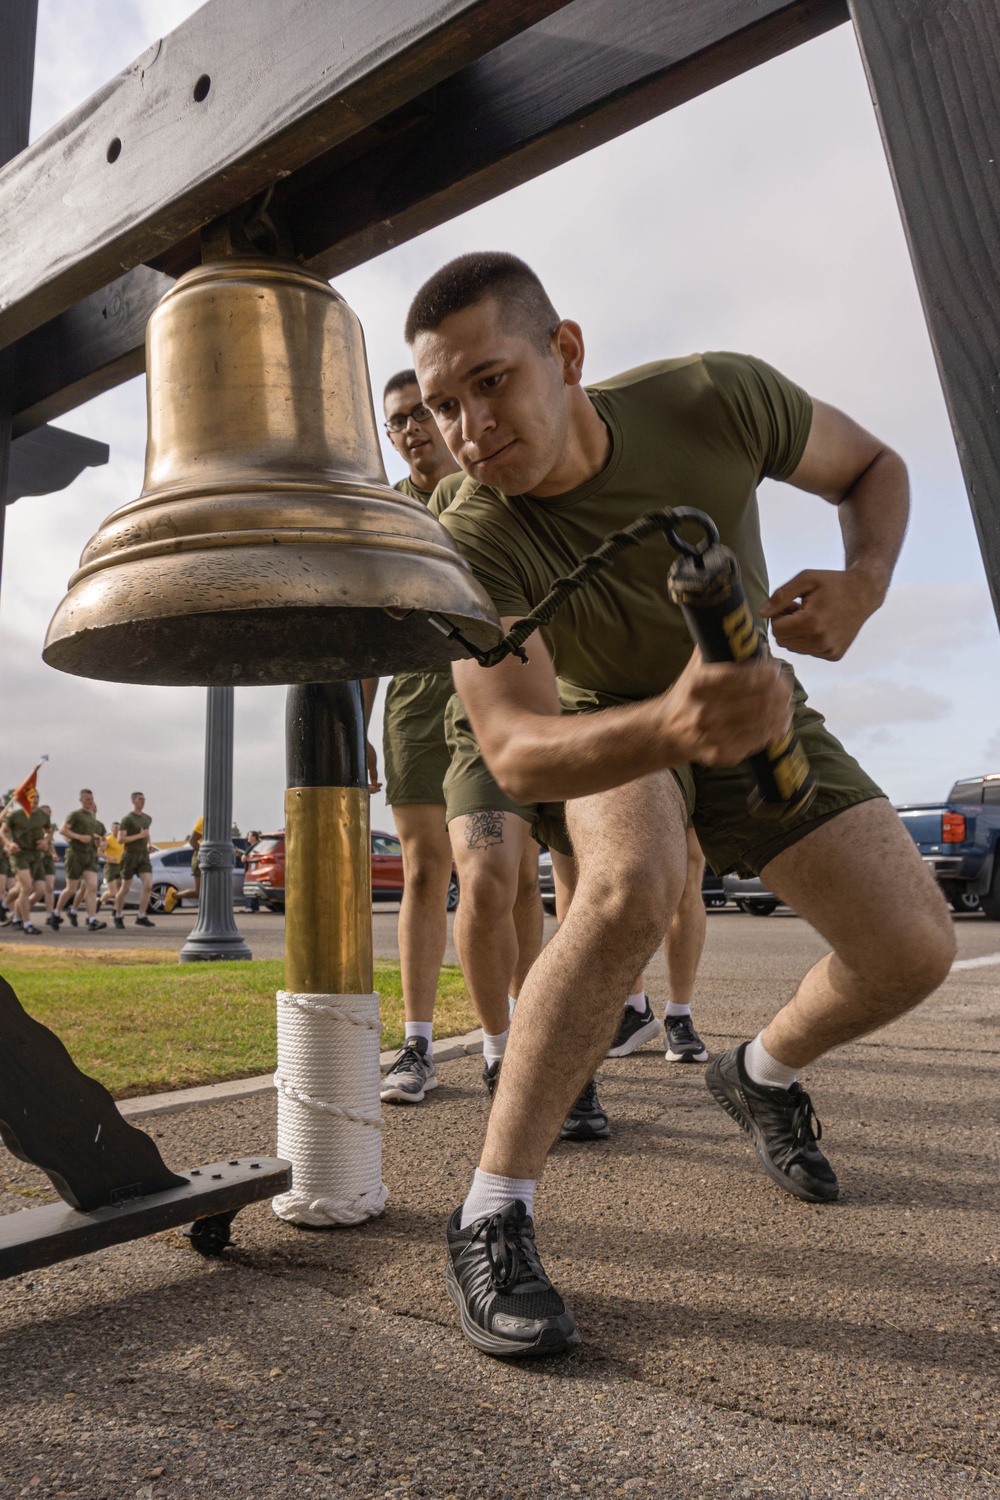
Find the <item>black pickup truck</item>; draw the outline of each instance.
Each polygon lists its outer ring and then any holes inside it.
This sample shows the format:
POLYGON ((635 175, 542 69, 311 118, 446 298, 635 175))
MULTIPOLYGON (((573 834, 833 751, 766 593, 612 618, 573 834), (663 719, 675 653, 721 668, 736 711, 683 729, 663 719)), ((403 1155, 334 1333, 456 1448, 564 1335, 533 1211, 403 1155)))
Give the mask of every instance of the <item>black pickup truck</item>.
POLYGON ((924 861, 937 878, 946 898, 957 912, 969 912, 981 909, 990 920, 1000 921, 1000 862, 997 858, 997 843, 1000 836, 1000 773, 966 778, 955 783, 945 803, 898 806, 897 810, 904 825, 914 840, 924 861))

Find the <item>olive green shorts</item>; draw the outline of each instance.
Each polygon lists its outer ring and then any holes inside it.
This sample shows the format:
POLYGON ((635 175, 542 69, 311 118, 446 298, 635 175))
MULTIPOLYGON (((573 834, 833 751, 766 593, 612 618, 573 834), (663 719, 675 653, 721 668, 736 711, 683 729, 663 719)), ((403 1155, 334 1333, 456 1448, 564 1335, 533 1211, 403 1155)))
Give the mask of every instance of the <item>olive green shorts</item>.
POLYGON ((44 877, 54 876, 55 870, 55 864, 53 855, 49 853, 41 855, 41 860, 44 877))
POLYGON ((104 875, 105 881, 109 883, 118 880, 121 875, 121 867, 120 863, 110 862, 106 862, 104 868, 104 875))
POLYGON ((12 856, 17 871, 25 870, 29 872, 33 881, 44 881, 45 875, 42 856, 32 851, 18 851, 12 856))
POLYGON ((127 853, 120 866, 121 878, 128 883, 134 876, 152 872, 152 866, 148 855, 145 851, 135 859, 129 859, 127 853))
MULTIPOLYGON (((752 782, 745 767, 711 768, 694 763, 673 769, 683 795, 690 819, 707 860, 718 875, 734 871, 745 875, 758 874, 775 856, 847 808, 886 795, 826 727, 822 714, 808 706, 806 692, 796 679, 794 686, 794 725, 817 782, 817 793, 811 805, 797 816, 781 823, 752 814, 747 803, 752 782)), ((588 690, 571 688, 559 684, 564 712, 588 712, 619 705, 623 700, 588 690)))
POLYGON ((447 823, 459 817, 484 812, 510 812, 529 824, 532 836, 538 842, 566 855, 572 854, 561 803, 518 804, 503 791, 489 770, 476 739, 464 705, 458 694, 452 694, 445 713, 445 732, 451 761, 444 778, 444 795, 447 823))
POLYGON ((67 848, 65 856, 65 872, 68 880, 78 880, 88 871, 97 872, 99 867, 96 846, 92 844, 83 846, 77 842, 67 848))
POLYGON ((420 803, 440 804, 444 802, 443 780, 449 764, 449 751, 445 740, 444 721, 445 708, 454 691, 450 669, 438 671, 401 673, 393 677, 388 686, 384 714, 383 744, 386 800, 389 805, 420 803))

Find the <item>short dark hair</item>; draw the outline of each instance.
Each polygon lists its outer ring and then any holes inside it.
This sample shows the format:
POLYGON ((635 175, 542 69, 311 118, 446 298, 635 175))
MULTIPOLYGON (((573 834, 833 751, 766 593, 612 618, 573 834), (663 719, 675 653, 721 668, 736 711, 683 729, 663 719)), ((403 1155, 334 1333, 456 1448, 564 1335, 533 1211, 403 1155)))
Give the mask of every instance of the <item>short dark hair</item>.
POLYGON ((85 795, 89 796, 93 796, 92 790, 88 788, 81 789, 79 795, 81 799, 85 795))
POLYGON ((435 331, 447 317, 492 296, 502 306, 510 321, 543 352, 548 352, 552 334, 560 319, 538 276, 525 262, 507 252, 474 252, 454 259, 439 270, 419 289, 412 302, 407 316, 404 333, 407 343, 412 345, 419 333, 435 331))
POLYGON ((140 791, 135 791, 130 794, 131 799, 134 799, 138 797, 145 797, 144 793, 140 791))
POLYGON ((410 384, 420 386, 415 372, 412 368, 398 371, 386 382, 383 393, 383 404, 391 393, 404 388, 410 384))

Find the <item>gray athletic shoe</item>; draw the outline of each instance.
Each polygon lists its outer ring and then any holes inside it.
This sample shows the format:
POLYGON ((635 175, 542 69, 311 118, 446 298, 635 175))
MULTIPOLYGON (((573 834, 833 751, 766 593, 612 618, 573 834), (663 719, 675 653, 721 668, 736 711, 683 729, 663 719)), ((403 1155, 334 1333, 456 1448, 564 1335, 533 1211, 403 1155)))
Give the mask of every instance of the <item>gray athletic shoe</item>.
POLYGON ((424 1037, 412 1037, 406 1043, 381 1083, 380 1097, 383 1102, 415 1104, 423 1101, 426 1092, 439 1086, 434 1064, 433 1057, 426 1057, 428 1043, 424 1037))

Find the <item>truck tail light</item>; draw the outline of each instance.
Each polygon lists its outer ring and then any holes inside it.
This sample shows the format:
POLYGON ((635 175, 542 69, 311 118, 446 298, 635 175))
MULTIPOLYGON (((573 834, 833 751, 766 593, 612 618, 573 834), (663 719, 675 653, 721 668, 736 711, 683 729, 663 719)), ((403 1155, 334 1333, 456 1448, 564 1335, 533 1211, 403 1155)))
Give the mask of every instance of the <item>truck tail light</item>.
POLYGON ((942 842, 949 843, 963 843, 966 838, 966 820, 964 815, 946 811, 942 816, 942 842))

